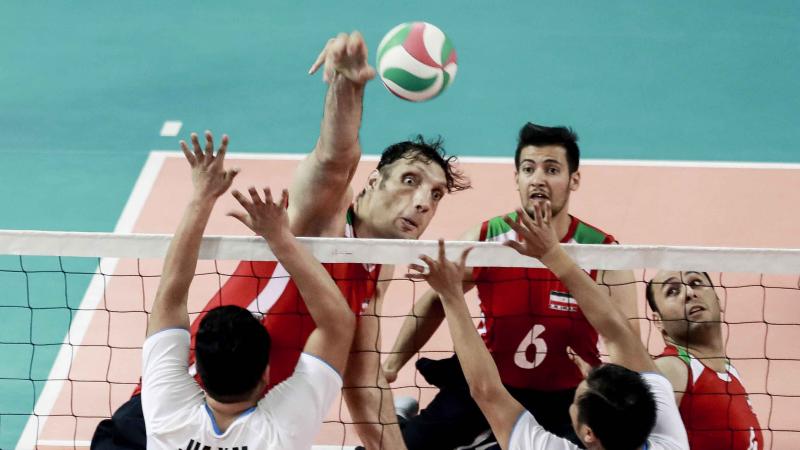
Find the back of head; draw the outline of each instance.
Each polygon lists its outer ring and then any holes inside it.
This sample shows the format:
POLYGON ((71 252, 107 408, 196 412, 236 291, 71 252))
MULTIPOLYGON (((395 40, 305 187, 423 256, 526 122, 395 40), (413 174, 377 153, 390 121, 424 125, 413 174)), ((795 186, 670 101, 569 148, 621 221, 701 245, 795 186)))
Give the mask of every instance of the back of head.
POLYGON ((455 166, 458 157, 452 155, 448 156, 443 146, 443 141, 439 138, 427 142, 422 135, 418 135, 413 140, 400 142, 391 145, 384 150, 376 170, 381 171, 396 161, 401 159, 416 160, 439 166, 444 171, 447 189, 449 193, 470 188, 469 180, 455 166))
POLYGON ((261 379, 268 363, 270 347, 270 336, 262 324, 246 309, 236 306, 222 306, 209 311, 202 320, 195 339, 195 350, 198 373, 209 396, 222 403, 231 403, 247 400, 261 379))
POLYGON ((570 128, 562 126, 552 127, 543 126, 528 122, 520 129, 517 146, 515 154, 515 167, 519 169, 519 160, 522 149, 529 146, 534 146, 538 147, 555 145, 563 147, 566 151, 566 157, 569 168, 569 173, 573 173, 579 169, 580 151, 577 144, 578 138, 577 134, 570 128))
POLYGON ((594 434, 600 441, 606 450, 635 450, 642 446, 654 427, 656 418, 656 404, 652 393, 640 374, 616 364, 604 364, 593 369, 586 378, 587 390, 577 399, 578 413, 578 422, 589 426, 594 434))

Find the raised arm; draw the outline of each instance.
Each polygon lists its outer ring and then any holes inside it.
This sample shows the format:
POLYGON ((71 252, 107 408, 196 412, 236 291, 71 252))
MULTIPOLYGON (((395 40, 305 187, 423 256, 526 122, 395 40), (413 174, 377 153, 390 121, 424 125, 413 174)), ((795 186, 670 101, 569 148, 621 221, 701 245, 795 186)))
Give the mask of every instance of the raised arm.
POLYGON ((269 188, 265 188, 263 202, 256 188, 250 187, 249 192, 249 199, 236 190, 232 193, 246 212, 233 212, 229 214, 265 239, 278 260, 287 271, 297 286, 316 327, 307 340, 303 351, 316 356, 327 362, 341 374, 344 370, 346 365, 355 327, 355 318, 338 288, 320 263, 296 239, 290 230, 286 209, 289 194, 285 189, 278 204, 274 203, 269 188))
POLYGON ((634 334, 619 307, 610 299, 608 290, 598 285, 585 271, 581 269, 561 247, 551 223, 551 209, 548 201, 544 205, 534 204, 535 217, 531 218, 523 211, 517 211, 522 220, 519 224, 507 217, 506 221, 517 233, 522 242, 510 241, 505 244, 510 246, 522 254, 539 259, 544 264, 565 284, 578 304, 583 314, 599 334, 603 336, 609 355, 609 361, 638 372, 657 371, 656 367, 643 345, 639 335, 634 334))
POLYGON ((189 287, 194 276, 202 236, 217 198, 229 188, 239 169, 224 170, 224 160, 229 138, 223 134, 221 146, 215 156, 212 134, 208 130, 205 134, 205 150, 201 149, 197 134, 191 133, 192 151, 184 140, 179 143, 192 171, 192 180, 194 187, 192 198, 185 210, 180 223, 172 239, 165 259, 163 272, 149 319, 147 337, 166 328, 189 328, 189 319, 187 305, 189 287))
POLYGON ((473 398, 481 409, 502 448, 507 448, 513 428, 524 408, 517 400, 513 398, 503 385, 495 363, 477 331, 465 302, 462 286, 466 259, 470 249, 465 250, 458 265, 445 258, 444 242, 440 240, 438 261, 423 255, 421 259, 428 265, 429 271, 426 275, 423 267, 418 265, 409 265, 410 270, 418 272, 408 277, 424 279, 439 293, 456 353, 473 398))
POLYGON ((367 63, 367 47, 360 33, 356 31, 349 35, 342 33, 328 42, 309 71, 313 73, 323 66, 323 79, 329 86, 325 99, 320 135, 314 149, 297 169, 290 189, 291 199, 289 213, 292 230, 296 235, 313 236, 340 236, 344 225, 344 216, 342 212, 352 200, 350 183, 361 155, 359 136, 365 83, 375 76, 375 70, 367 63))
MULTIPOLYGON (((390 383, 395 381, 399 372, 405 365, 431 338, 443 321, 445 314, 438 295, 435 290, 428 290, 414 304, 405 318, 391 351, 383 365, 384 374, 390 383)), ((475 227, 462 235, 460 240, 467 241, 478 241, 480 234, 480 227, 475 227)), ((462 287, 465 293, 474 287, 471 278, 471 272, 468 267, 465 271, 465 277, 462 287)))

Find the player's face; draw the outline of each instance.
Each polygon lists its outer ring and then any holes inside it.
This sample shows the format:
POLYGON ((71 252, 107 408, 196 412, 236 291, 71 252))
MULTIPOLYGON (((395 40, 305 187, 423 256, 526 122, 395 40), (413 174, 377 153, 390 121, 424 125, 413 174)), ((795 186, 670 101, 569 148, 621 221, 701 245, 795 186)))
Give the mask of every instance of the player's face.
POLYGON ((578 189, 580 181, 580 175, 578 171, 570 174, 566 156, 566 150, 560 146, 550 145, 552 146, 528 146, 523 148, 520 153, 520 164, 515 177, 522 207, 529 215, 534 216, 534 204, 539 203, 543 205, 545 201, 550 200, 553 217, 557 217, 562 211, 567 213, 570 193, 578 189))
POLYGON ((417 239, 424 232, 435 213, 439 203, 448 190, 444 171, 438 164, 411 159, 401 158, 370 178, 368 187, 371 191, 369 213, 372 231, 378 238, 417 239))
POLYGON ((698 272, 660 271, 653 280, 653 293, 655 302, 659 310, 661 325, 668 335, 680 339, 685 339, 688 332, 699 327, 711 324, 720 325, 721 311, 718 297, 710 281, 705 274, 698 272))

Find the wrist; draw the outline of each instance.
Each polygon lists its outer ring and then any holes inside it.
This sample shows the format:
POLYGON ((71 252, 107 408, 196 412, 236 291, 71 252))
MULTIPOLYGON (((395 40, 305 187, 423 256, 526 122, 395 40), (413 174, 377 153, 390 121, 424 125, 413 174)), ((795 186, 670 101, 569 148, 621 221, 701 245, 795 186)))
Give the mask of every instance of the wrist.
POLYGON ((564 250, 560 244, 556 244, 543 255, 539 259, 546 267, 558 277, 560 278, 576 266, 575 262, 571 258, 564 250))

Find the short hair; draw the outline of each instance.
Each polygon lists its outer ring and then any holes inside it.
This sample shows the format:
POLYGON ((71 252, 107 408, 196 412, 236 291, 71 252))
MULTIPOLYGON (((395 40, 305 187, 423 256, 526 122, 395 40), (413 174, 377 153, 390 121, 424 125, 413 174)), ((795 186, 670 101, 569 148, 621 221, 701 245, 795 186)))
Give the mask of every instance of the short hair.
POLYGON ((605 449, 634 450, 643 445, 654 427, 656 419, 656 404, 653 394, 640 374, 617 364, 603 364, 592 369, 586 379, 588 388, 577 400, 578 414, 577 421, 590 427, 605 449))
POLYGON ((452 154, 448 156, 443 146, 443 141, 440 136, 432 140, 427 140, 420 134, 411 140, 395 143, 384 149, 377 167, 377 171, 382 171, 385 167, 402 158, 410 160, 418 160, 427 163, 433 163, 441 167, 445 175, 447 191, 450 193, 471 188, 470 182, 463 173, 454 166, 458 158, 452 154))
MULTIPOLYGON (((649 280, 646 287, 645 293, 648 304, 653 312, 661 313, 655 301, 654 292, 654 277, 649 280)), ((703 274, 709 282, 709 286, 714 286, 710 276, 707 272, 698 272, 703 274)))
POLYGON ((213 398, 222 403, 232 403, 246 400, 258 384, 267 366, 271 342, 269 334, 264 326, 247 310, 238 306, 228 305, 211 309, 201 321, 195 340, 196 367, 205 391, 213 398))
POLYGON ((528 121, 519 131, 518 142, 515 154, 515 167, 519 170, 520 160, 520 155, 523 148, 530 146, 538 146, 557 145, 563 147, 566 151, 566 157, 568 165, 568 170, 570 174, 578 170, 580 158, 580 150, 577 144, 578 136, 571 128, 562 126, 550 127, 535 124, 528 121))

